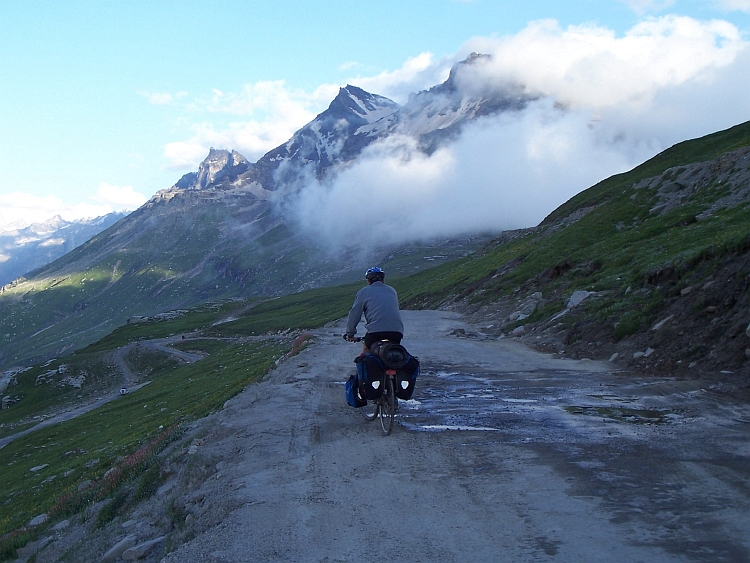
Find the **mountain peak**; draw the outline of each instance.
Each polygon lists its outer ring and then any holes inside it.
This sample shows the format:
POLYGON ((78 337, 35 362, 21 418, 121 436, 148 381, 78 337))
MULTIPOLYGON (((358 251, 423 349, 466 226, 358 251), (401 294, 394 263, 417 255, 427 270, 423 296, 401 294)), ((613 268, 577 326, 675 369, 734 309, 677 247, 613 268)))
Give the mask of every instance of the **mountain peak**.
POLYGON ((365 119, 368 123, 380 118, 388 114, 393 113, 399 109, 400 105, 383 96, 372 94, 358 87, 349 84, 340 89, 338 94, 331 103, 328 109, 325 113, 329 113, 336 117, 345 117, 353 113, 360 117, 365 119))
POLYGON ((175 185, 176 188, 185 189, 205 189, 215 184, 220 180, 227 177, 233 178, 248 169, 250 165, 246 158, 238 152, 233 150, 218 149, 211 147, 207 156, 200 164, 197 172, 192 172, 184 175, 175 185))

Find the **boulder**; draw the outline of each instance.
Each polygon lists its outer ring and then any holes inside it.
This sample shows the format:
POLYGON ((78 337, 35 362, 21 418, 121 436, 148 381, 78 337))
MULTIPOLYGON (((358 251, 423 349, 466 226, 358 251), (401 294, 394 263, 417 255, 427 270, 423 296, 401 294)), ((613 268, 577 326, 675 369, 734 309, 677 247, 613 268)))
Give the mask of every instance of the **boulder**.
POLYGON ((61 531, 69 527, 70 525, 70 521, 66 519, 67 520, 63 520, 52 527, 52 530, 58 532, 56 531, 61 531))
POLYGON ((35 527, 44 524, 48 519, 48 515, 46 514, 41 514, 31 519, 28 524, 29 527, 35 527))
POLYGON ((94 484, 94 481, 90 480, 85 480, 79 484, 77 488, 79 492, 84 490, 88 488, 94 484))
POLYGON ((122 560, 132 561, 142 559, 146 557, 150 553, 152 549, 166 540, 166 536, 160 536, 160 537, 147 541, 125 550, 122 554, 122 560))
POLYGON ((590 292, 583 290, 576 290, 567 301, 566 306, 568 309, 572 309, 574 307, 578 305, 590 296, 591 294, 590 292))
POLYGON ((123 553, 127 550, 137 545, 137 538, 133 535, 128 535, 121 540, 105 553, 100 560, 103 563, 113 562, 122 557, 123 553))

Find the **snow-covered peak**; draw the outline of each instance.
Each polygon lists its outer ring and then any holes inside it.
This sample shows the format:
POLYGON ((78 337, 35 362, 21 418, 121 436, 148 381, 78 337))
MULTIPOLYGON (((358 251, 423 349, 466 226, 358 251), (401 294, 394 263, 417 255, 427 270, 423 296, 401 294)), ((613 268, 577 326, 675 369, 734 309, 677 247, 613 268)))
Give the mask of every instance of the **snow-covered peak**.
POLYGON ((356 113, 368 123, 372 123, 388 115, 395 113, 401 107, 397 103, 385 97, 369 93, 355 86, 349 85, 340 89, 339 93, 332 103, 329 107, 329 111, 336 111, 336 105, 343 106, 356 113))
POLYGON ((455 139, 466 122, 486 115, 523 109, 531 98, 519 87, 509 86, 501 90, 483 80, 482 66, 490 60, 489 56, 474 53, 465 60, 455 65, 446 81, 429 89, 412 95, 406 105, 402 106, 387 98, 349 84, 341 88, 326 110, 300 129, 285 143, 268 152, 252 165, 234 151, 212 149, 197 171, 186 175, 174 187, 178 193, 181 189, 238 188, 255 185, 266 192, 300 185, 312 177, 319 179, 336 171, 339 166, 357 159, 369 144, 393 134, 409 135, 417 139, 419 148, 428 153, 455 139))

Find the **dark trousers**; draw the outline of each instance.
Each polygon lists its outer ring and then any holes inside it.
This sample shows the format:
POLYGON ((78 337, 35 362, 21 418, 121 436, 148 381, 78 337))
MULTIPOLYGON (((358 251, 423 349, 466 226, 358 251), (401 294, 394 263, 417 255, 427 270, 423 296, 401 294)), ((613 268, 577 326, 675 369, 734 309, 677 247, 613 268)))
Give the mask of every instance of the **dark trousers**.
POLYGON ((365 334, 364 339, 364 344, 368 349, 375 342, 383 340, 387 340, 396 344, 400 344, 403 337, 402 333, 396 332, 386 331, 384 332, 377 332, 369 333, 365 334))

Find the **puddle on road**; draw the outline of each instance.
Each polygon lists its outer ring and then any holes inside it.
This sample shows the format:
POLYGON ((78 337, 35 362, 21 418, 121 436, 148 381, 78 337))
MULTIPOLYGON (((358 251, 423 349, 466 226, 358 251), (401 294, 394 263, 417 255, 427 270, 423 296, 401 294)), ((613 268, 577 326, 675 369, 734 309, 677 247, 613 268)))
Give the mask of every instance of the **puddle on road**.
POLYGON ((669 422, 675 415, 668 411, 663 411, 635 409, 616 407, 578 406, 568 406, 564 408, 569 414, 601 417, 620 422, 649 424, 669 422))
POLYGON ((409 430, 433 432, 456 431, 500 431, 509 435, 546 437, 555 441, 573 427, 596 435, 606 421, 610 430, 612 423, 649 425, 674 422, 680 417, 659 403, 650 404, 649 398, 598 390, 609 385, 606 374, 586 374, 558 371, 536 372, 532 378, 526 373, 463 373, 453 370, 437 370, 431 373, 426 370, 418 380, 414 398, 410 401, 402 401, 398 422, 409 430))

